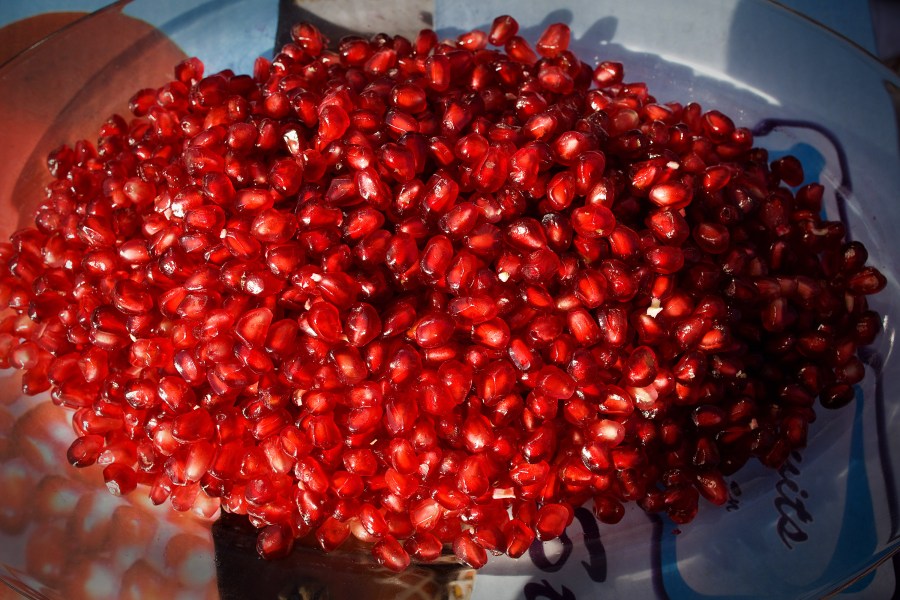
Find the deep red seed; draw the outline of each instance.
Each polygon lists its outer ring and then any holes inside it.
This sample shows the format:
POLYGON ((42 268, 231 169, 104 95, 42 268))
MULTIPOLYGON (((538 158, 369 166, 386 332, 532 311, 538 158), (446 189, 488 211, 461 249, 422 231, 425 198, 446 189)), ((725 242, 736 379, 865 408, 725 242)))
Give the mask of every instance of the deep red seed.
POLYGON ((799 160, 792 155, 788 155, 773 162, 771 166, 773 175, 782 179, 787 184, 791 186, 798 186, 803 183, 804 175, 802 166, 799 160))
POLYGON ((525 39, 517 35, 513 35, 505 42, 504 47, 506 52, 513 61, 527 65, 531 65, 535 63, 537 59, 537 55, 525 39))
POLYGON ((138 481, 137 475, 132 468, 122 464, 116 463, 112 463, 104 468, 103 473, 104 480, 107 488, 111 494, 118 496, 126 495, 133 491, 137 487, 138 481))
POLYGON ((512 17, 508 15, 503 15, 494 19, 489 33, 488 40, 493 46, 502 46, 506 44, 510 38, 518 33, 519 26, 516 20, 512 17))
POLYGON ((550 397, 564 400, 569 398, 575 393, 575 383, 570 376, 557 367, 551 365, 547 365, 540 370, 537 375, 537 389, 550 397))
POLYGON ((807 443, 815 419, 814 404, 836 409, 853 401, 867 368, 856 350, 875 341, 884 324, 867 299, 889 283, 859 242, 845 242, 846 227, 823 219, 824 185, 807 183, 800 160, 789 155, 770 162, 749 131, 718 110, 656 101, 645 83, 625 81, 623 64, 606 60, 592 69, 570 52, 570 27, 552 23, 530 47, 512 16, 495 18, 489 31, 470 31, 444 42, 426 28, 412 42, 399 36, 346 36, 333 48, 312 24, 291 27, 291 42, 248 75, 206 74, 198 58, 180 62, 170 83, 131 96, 132 121, 113 116, 101 125, 97 144, 83 140, 55 149, 46 157, 50 181, 31 226, 17 231, 0 249, 0 365, 22 369, 25 394, 49 391, 53 402, 71 409, 76 437, 66 455, 73 466, 101 465, 109 492, 123 495, 146 483, 152 502, 195 511, 212 498, 258 527, 257 551, 267 559, 285 556, 297 538, 311 533, 326 552, 338 549, 351 534, 369 543, 376 562, 393 571, 440 558, 447 543, 461 562, 483 567, 489 552, 519 557, 533 544, 562 536, 577 507, 590 499, 601 523, 620 522, 628 500, 682 524, 695 517, 701 497, 718 505, 729 501, 726 478, 753 456, 774 468, 807 443))
POLYGON ((544 540, 554 539, 558 537, 562 534, 571 518, 570 510, 563 504, 544 504, 538 512, 535 528, 539 539, 544 540))
POLYGON ((648 196, 650 200, 660 207, 675 210, 686 207, 692 201, 692 191, 688 187, 680 183, 672 182, 670 183, 661 183, 654 186, 650 189, 648 196))
POLYGON ((443 546, 439 538, 427 532, 417 532, 405 540, 404 547, 409 554, 424 562, 431 562, 439 558, 443 550, 443 546))
POLYGON ((401 572, 409 566, 410 562, 410 558, 408 554, 401 544, 392 536, 389 535, 384 537, 373 546, 372 552, 378 563, 390 570, 397 572, 401 572))
POLYGON ((484 548, 473 539, 471 532, 464 532, 457 537, 453 542, 453 551, 458 558, 465 563, 476 569, 482 567, 487 561, 487 554, 484 548))
POLYGON ((576 233, 585 237, 594 238, 605 237, 612 233, 616 225, 616 221, 612 211, 603 206, 594 206, 577 208, 571 212, 571 223, 576 233))
POLYGON ((549 26, 540 37, 537 42, 536 47, 538 53, 545 57, 553 58, 558 56, 567 49, 570 39, 570 32, 569 27, 561 23, 554 23, 549 26))
POLYGON ((850 277, 847 284, 848 290, 852 293, 862 295, 871 295, 879 292, 886 287, 887 281, 883 274, 873 267, 865 267, 850 277))
POLYGON ((622 82, 624 70, 621 63, 610 61, 603 61, 595 69, 593 73, 593 79, 597 86, 602 88, 618 84, 622 82))

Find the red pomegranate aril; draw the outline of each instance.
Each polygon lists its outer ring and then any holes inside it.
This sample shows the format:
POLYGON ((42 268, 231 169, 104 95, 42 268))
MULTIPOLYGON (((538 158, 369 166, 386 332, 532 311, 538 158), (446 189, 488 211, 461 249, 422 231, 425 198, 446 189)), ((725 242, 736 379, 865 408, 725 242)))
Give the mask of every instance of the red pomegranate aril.
POLYGON ((514 62, 521 63, 525 65, 533 65, 537 59, 537 55, 525 39, 517 35, 513 35, 505 42, 504 47, 507 54, 514 62))
POLYGON ((532 50, 512 16, 500 16, 487 32, 471 30, 443 43, 428 29, 415 38, 347 36, 332 52, 315 26, 299 24, 274 60, 258 59, 252 77, 223 72, 206 76, 199 59, 183 61, 168 84, 132 96, 133 121, 112 117, 100 127, 100 141, 55 149, 46 159, 52 180, 34 222, 0 246, 0 301, 10 312, 0 323, 0 363, 22 369, 24 393, 49 392, 54 403, 70 408, 77 438, 66 455, 76 467, 100 463, 110 492, 125 493, 146 483, 152 502, 185 511, 214 499, 258 528, 258 553, 271 559, 289 553, 295 538, 313 532, 324 551, 336 550, 353 532, 386 568, 402 572, 412 560, 435 561, 449 543, 460 560, 480 568, 491 551, 521 557, 534 542, 562 536, 577 507, 593 497, 594 515, 605 524, 622 520, 627 500, 684 524, 696 515, 700 496, 717 505, 728 502, 727 476, 753 456, 774 468, 807 443, 815 417, 813 402, 835 409, 853 401, 867 370, 857 348, 874 342, 883 324, 866 299, 888 285, 859 242, 845 242, 846 226, 823 218, 824 186, 806 184, 801 162, 789 155, 769 163, 766 151, 753 148, 753 134, 716 109, 655 101, 644 82, 624 82, 624 66, 607 60, 592 69, 569 51, 570 27, 551 23, 532 50))
POLYGON ((359 506, 358 515, 359 521, 367 533, 373 536, 380 537, 385 535, 388 531, 387 524, 383 516, 374 505, 368 503, 364 503, 359 506))
POLYGON ((330 552, 340 547, 350 534, 350 527, 346 524, 332 517, 328 517, 324 521, 316 530, 315 535, 320 546, 325 552, 330 552))
POLYGON ((558 256, 546 247, 527 254, 526 260, 522 266, 520 272, 522 276, 526 281, 537 284, 544 284, 554 279, 561 265, 558 256))
POLYGON ((377 562, 382 566, 392 571, 401 572, 409 566, 410 562, 410 558, 408 554, 401 544, 392 536, 388 535, 379 540, 373 547, 372 552, 377 562))
POLYGON ((658 206, 672 210, 683 208, 691 202, 692 197, 692 193, 690 189, 681 183, 670 182, 672 183, 661 183, 656 185, 651 188, 648 194, 649 199, 658 206))
POLYGON ((488 42, 495 46, 503 46, 510 38, 518 33, 519 26, 516 20, 512 17, 508 15, 503 15, 494 19, 488 37, 488 42))
POLYGON ((267 559, 274 559, 281 558, 289 554, 293 546, 294 538, 289 529, 285 525, 271 524, 262 529, 258 536, 256 548, 257 552, 263 557, 267 559))
POLYGON ((434 313, 426 316, 419 320, 414 327, 416 343, 423 348, 433 348, 448 342, 455 329, 455 326, 451 319, 444 315, 434 313))
POLYGON ((542 57, 552 58, 556 57, 569 48, 570 32, 569 27, 561 23, 553 23, 541 35, 536 44, 536 50, 542 57))
POLYGON ((799 160, 790 154, 772 162, 771 169, 774 176, 778 177, 788 185, 794 187, 801 185, 803 183, 804 175, 802 166, 799 160))
POLYGON ((679 248, 668 246, 657 246, 648 250, 646 256, 646 260, 654 271, 658 273, 668 275, 676 273, 682 269, 685 261, 683 251, 679 248))
POLYGON ((551 365, 547 365, 540 370, 537 375, 537 388, 543 393, 553 398, 565 400, 571 397, 575 392, 575 383, 569 375, 557 367, 551 365))
POLYGON ((512 558, 519 558, 529 549, 536 536, 535 532, 530 526, 518 519, 513 519, 503 525, 502 533, 506 540, 505 553, 512 558))
POLYGON ((877 293, 884 289, 887 283, 887 279, 875 267, 865 267, 858 271, 849 278, 847 284, 848 290, 852 293, 860 295, 869 295, 877 293))
POLYGON ((623 64, 612 61, 603 61, 594 70, 593 75, 593 79, 599 88, 604 88, 618 84, 622 82, 624 71, 623 64))
POLYGON ((616 225, 616 221, 612 211, 603 206, 593 206, 577 208, 571 212, 571 223, 576 233, 585 237, 592 238, 596 238, 608 236, 614 229, 616 225))
POLYGON ((104 438, 100 435, 86 435, 78 438, 72 443, 67 452, 67 458, 70 464, 77 467, 86 467, 95 463, 99 457, 104 445, 104 438))
POLYGON ((594 496, 594 501, 593 512, 597 519, 606 524, 615 524, 621 521, 625 513, 624 505, 618 500, 608 495, 594 496))
POLYGON ((458 559, 472 567, 478 569, 485 565, 487 561, 487 554, 484 548, 474 540, 470 531, 467 531, 460 534, 453 542, 453 550, 458 559))
POLYGON ((460 137, 455 144, 454 153, 457 158, 469 165, 477 165, 483 160, 490 146, 490 142, 483 135, 473 132, 460 137))
POLYGON ((213 438, 215 431, 215 424, 209 412, 201 408, 197 408, 176 417, 173 424, 172 434, 175 439, 181 442, 192 442, 204 439, 208 440, 213 438))
POLYGON ((259 308, 246 312, 235 324, 235 332, 238 337, 249 345, 256 347, 260 347, 264 345, 268 335, 270 325, 273 318, 273 313, 267 308, 259 308))
POLYGON ((510 331, 508 326, 505 321, 499 318, 492 318, 492 319, 479 323, 473 327, 472 336, 473 341, 484 346, 497 350, 503 350, 509 345, 510 337, 510 331))
POLYGON ((443 550, 443 545, 440 539, 428 532, 423 531, 415 533, 404 541, 404 547, 409 554, 424 562, 433 562, 439 558, 443 550))
MULTIPOLYGON (((325 341, 333 343, 339 341, 342 330, 340 318, 340 313, 334 305, 325 301, 321 301, 314 304, 309 310, 306 315, 306 320, 314 335, 318 336, 325 341)), ((261 339, 265 339, 264 335, 261 339)))
POLYGON ((820 394, 819 398, 821 403, 825 408, 832 409, 840 408, 850 403, 855 398, 855 393, 852 386, 845 383, 835 383, 824 388, 820 394))
POLYGON ((103 475, 106 486, 110 493, 116 496, 120 496, 128 494, 136 489, 138 482, 137 475, 132 468, 118 463, 114 463, 105 467, 103 471, 103 475))
POLYGON ((637 387, 643 387, 648 385, 654 381, 657 375, 658 361, 656 354, 652 348, 645 346, 637 346, 630 354, 626 362, 625 371, 625 375, 630 385, 637 387))
POLYGON ((475 325, 488 321, 496 317, 499 308, 494 300, 484 296, 468 296, 452 299, 448 305, 448 310, 453 317, 458 318, 475 325))

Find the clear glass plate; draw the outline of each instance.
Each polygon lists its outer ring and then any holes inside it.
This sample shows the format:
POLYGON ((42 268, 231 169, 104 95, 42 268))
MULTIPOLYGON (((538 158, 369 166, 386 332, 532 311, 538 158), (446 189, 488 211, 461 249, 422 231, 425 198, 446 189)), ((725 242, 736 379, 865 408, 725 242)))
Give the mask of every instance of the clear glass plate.
MULTIPOLYGON (((900 229, 900 137, 898 133, 899 79, 869 55, 837 35, 776 4, 762 0, 692 0, 675 3, 598 0, 516 3, 507 0, 437 1, 434 26, 446 36, 476 27, 486 29, 497 14, 513 13, 531 40, 550 22, 564 21, 573 29, 573 49, 584 61, 613 60, 624 62, 628 81, 646 81, 658 100, 694 101, 722 111, 756 132, 758 141, 774 156, 790 152, 800 157, 809 176, 826 185, 828 217, 842 219, 853 237, 869 246, 873 263, 889 278, 888 288, 870 303, 884 315, 884 334, 863 353, 869 371, 853 405, 837 413, 822 410, 811 428, 809 445, 778 472, 750 464, 730 479, 731 499, 723 509, 705 505, 694 522, 680 527, 630 505, 622 524, 601 525, 583 508, 562 540, 537 547, 519 561, 494 559, 476 576, 474 599, 669 598, 819 598, 833 593, 849 598, 884 598, 895 594, 896 580, 892 557, 900 545, 900 507, 897 495, 900 443, 894 433, 900 423, 897 383, 899 367, 892 354, 898 303, 898 245, 894 236, 900 229)), ((96 469, 75 471, 63 459, 72 435, 69 414, 53 406, 46 397, 21 398, 15 372, 0 375, 0 579, 32 598, 218 598, 211 530, 216 504, 203 502, 188 514, 151 506, 139 491, 123 499, 109 496, 96 469)), ((278 1, 138 1, 118 4, 75 23, 0 67, 1 104, 5 130, 0 177, 0 233, 6 236, 26 221, 44 182, 43 161, 49 149, 91 133, 109 113, 123 112, 133 90, 163 83, 180 57, 197 55, 207 63, 207 73, 226 68, 248 73, 257 55, 271 55, 280 17, 278 1)))

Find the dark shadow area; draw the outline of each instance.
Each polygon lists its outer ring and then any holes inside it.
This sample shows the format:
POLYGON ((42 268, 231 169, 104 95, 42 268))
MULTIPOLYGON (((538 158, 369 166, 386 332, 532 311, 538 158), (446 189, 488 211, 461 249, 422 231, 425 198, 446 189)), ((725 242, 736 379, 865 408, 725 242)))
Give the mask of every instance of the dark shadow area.
POLYGON ((315 24, 326 38, 334 45, 337 41, 346 36, 359 34, 357 32, 325 19, 305 8, 290 0, 282 0, 279 4, 278 21, 275 44, 276 51, 292 41, 291 32, 293 25, 304 22, 310 22, 315 24))
POLYGON ((453 560, 441 560, 428 564, 413 564, 403 573, 394 573, 379 566, 372 558, 369 547, 350 538, 338 549, 329 554, 323 553, 314 540, 299 540, 287 557, 266 561, 256 551, 257 531, 249 522, 247 517, 223 512, 212 528, 220 600, 244 600, 250 598, 265 600, 390 600, 406 596, 412 590, 417 590, 426 598, 443 598, 468 597, 454 595, 458 590, 471 589, 473 571, 453 560))
POLYGON ((313 24, 328 38, 331 47, 336 47, 341 38, 351 35, 361 35, 367 38, 379 33, 386 33, 390 35, 403 35, 412 40, 420 29, 433 27, 433 15, 430 9, 432 3, 419 0, 406 0, 399 2, 385 4, 385 11, 391 14, 390 22, 392 27, 390 31, 380 31, 384 21, 371 18, 376 5, 364 5, 356 14, 347 15, 348 6, 343 2, 334 2, 322 0, 280 0, 278 7, 278 21, 275 44, 276 51, 291 40, 291 28, 295 23, 308 22, 313 24), (355 22, 356 27, 352 27, 347 24, 355 22))
MULTIPOLYGON (((743 86, 737 86, 717 78, 705 75, 686 65, 670 60, 660 54, 632 50, 615 41, 619 26, 618 19, 613 16, 604 16, 593 21, 578 38, 573 34, 569 47, 577 56, 592 66, 604 60, 619 61, 625 66, 625 82, 646 82, 652 95, 661 103, 676 101, 683 103, 698 102, 706 109, 716 108, 729 114, 736 113, 736 108, 749 103, 756 106, 770 105, 769 99, 757 94, 743 86)), ((576 17, 569 9, 557 9, 547 14, 538 25, 521 28, 519 34, 533 44, 550 24, 560 22, 575 28, 576 19, 583 19, 583 16, 576 17)), ((683 21, 669 23, 675 33, 684 28, 684 35, 690 35, 689 27, 694 25, 688 15, 683 21)), ((444 37, 455 37, 466 31, 452 27, 441 27, 440 34, 444 37)), ((491 22, 484 22, 473 28, 489 31, 491 22)), ((738 122, 742 126, 751 126, 755 123, 738 122)), ((739 121, 739 114, 734 117, 739 121)))

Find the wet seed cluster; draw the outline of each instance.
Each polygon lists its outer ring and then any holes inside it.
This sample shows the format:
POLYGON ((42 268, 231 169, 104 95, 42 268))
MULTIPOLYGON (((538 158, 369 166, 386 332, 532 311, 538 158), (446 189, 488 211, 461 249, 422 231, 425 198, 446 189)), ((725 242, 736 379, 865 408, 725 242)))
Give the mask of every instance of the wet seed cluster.
POLYGON ((33 223, 0 246, 0 364, 24 369, 23 388, 72 410, 76 435, 67 458, 76 467, 100 463, 110 492, 127 495, 141 484, 154 502, 187 511, 202 497, 217 498, 224 510, 246 515, 259 530, 258 549, 267 558, 286 554, 296 539, 313 536, 326 552, 357 536, 390 570, 437 558, 446 546, 474 568, 485 564, 489 552, 521 556, 534 541, 557 538, 572 520, 574 507, 590 502, 601 522, 618 522, 628 501, 684 524, 695 516, 701 497, 718 505, 728 500, 725 478, 753 457, 774 468, 805 443, 817 396, 827 408, 845 405, 865 373, 856 348, 874 341, 881 323, 865 299, 886 285, 861 244, 845 241, 844 227, 821 218, 822 185, 807 182, 793 156, 770 162, 748 132, 719 111, 655 100, 644 83, 626 83, 621 63, 585 64, 569 51, 569 27, 554 23, 531 48, 505 15, 487 32, 473 31, 447 42, 425 29, 413 40, 383 35, 343 38, 332 51, 315 27, 300 23, 274 60, 258 59, 253 74, 205 73, 197 58, 178 64, 172 82, 133 95, 130 121, 115 115, 101 126, 98 139, 61 147, 48 157, 52 177, 33 223))

